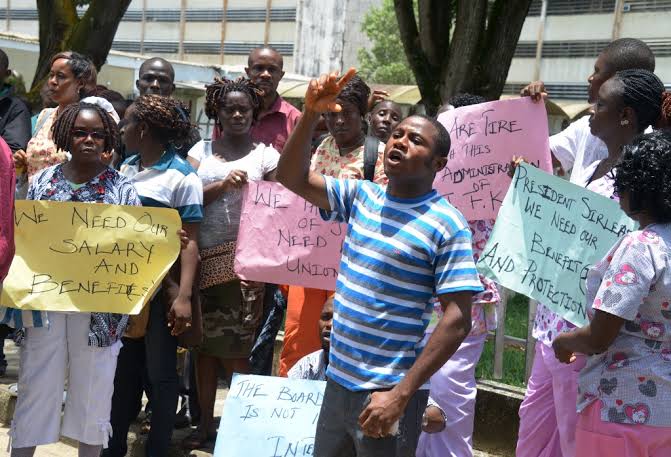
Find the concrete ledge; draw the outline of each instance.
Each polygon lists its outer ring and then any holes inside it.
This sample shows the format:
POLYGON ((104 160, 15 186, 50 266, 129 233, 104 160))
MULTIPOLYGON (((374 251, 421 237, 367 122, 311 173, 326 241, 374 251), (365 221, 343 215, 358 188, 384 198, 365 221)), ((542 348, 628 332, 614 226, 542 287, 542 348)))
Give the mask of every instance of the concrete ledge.
POLYGON ((476 410, 474 428, 474 447, 482 451, 501 456, 514 457, 519 425, 519 407, 524 397, 524 389, 492 381, 478 381, 478 391, 476 401, 476 410))

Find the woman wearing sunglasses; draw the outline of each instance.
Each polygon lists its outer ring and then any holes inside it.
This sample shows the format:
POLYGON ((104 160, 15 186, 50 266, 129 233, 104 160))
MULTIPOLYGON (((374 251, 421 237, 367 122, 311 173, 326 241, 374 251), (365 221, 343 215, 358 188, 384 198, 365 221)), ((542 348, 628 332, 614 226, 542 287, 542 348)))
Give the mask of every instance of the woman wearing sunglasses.
MULTIPOLYGON (((79 457, 97 457, 108 440, 111 432, 110 415, 114 376, 121 343, 119 339, 126 327, 129 316, 109 313, 80 313, 25 311, 6 309, 0 313, 14 327, 27 327, 21 354, 17 404, 11 429, 12 457, 31 457, 37 446, 57 442, 61 435, 79 441, 79 457), (68 389, 63 418, 61 422, 61 408, 66 377, 68 389)), ((140 205, 139 197, 130 181, 102 162, 102 156, 118 147, 119 133, 116 122, 104 109, 97 105, 80 102, 65 107, 54 122, 53 139, 56 148, 71 153, 71 160, 44 169, 33 177, 28 193, 28 199, 112 204, 117 205, 140 205)))

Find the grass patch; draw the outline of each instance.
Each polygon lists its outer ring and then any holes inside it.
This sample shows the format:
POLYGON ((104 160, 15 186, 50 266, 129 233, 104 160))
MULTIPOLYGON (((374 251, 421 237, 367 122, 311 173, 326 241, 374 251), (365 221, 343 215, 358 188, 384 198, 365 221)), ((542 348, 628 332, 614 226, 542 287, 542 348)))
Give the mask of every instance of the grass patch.
MULTIPOLYGON (((506 335, 522 338, 526 338, 528 325, 528 298, 519 294, 515 294, 508 304, 506 315, 506 335)), ((524 378, 525 374, 525 352, 515 348, 506 348, 504 351, 503 378, 499 381, 508 384, 521 387, 525 386, 524 378)), ((476 378, 481 379, 493 379, 494 353, 494 341, 487 341, 484 348, 481 358, 476 368, 476 378)))

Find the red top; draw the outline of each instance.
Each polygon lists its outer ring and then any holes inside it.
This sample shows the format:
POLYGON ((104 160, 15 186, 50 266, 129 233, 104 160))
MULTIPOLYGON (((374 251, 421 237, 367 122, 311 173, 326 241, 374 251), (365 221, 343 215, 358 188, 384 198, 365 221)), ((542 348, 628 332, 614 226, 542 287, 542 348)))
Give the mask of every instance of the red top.
MULTIPOLYGON (((253 124, 250 133, 254 142, 272 145, 280 154, 290 134, 293 130, 301 115, 299 110, 278 95, 270 109, 261 113, 258 120, 253 124)), ((218 125, 216 125, 212 135, 212 140, 217 140, 221 135, 218 125)))
POLYGON ((6 142, 0 137, 0 285, 6 276, 13 259, 15 250, 14 241, 14 196, 16 181, 12 152, 6 142))

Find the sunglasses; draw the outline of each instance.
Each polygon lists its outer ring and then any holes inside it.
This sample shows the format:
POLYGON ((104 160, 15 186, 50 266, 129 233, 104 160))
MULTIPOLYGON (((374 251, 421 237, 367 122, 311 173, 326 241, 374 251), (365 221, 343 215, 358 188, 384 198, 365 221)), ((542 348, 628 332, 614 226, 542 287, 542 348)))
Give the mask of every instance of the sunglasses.
POLYGON ((73 129, 71 132, 73 139, 84 140, 90 136, 94 141, 104 141, 106 138, 106 134, 101 131, 93 130, 73 129))

